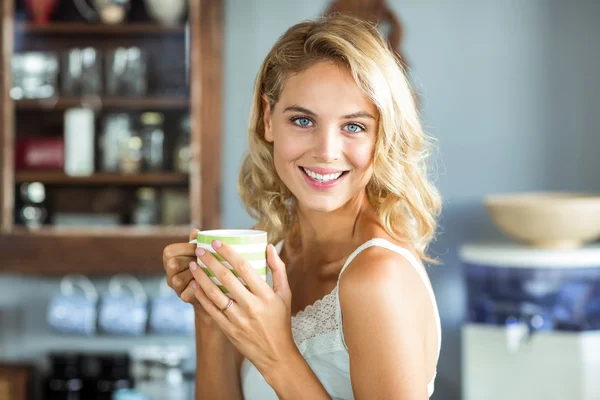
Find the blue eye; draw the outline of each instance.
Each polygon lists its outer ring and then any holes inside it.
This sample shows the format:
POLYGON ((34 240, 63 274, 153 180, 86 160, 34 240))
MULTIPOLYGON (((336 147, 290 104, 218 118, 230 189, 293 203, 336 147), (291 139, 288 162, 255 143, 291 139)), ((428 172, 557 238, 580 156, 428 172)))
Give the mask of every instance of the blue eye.
POLYGON ((352 133, 359 133, 363 131, 364 129, 362 126, 354 123, 351 123, 346 125, 346 130, 352 133))
POLYGON ((312 126, 312 122, 310 119, 303 117, 297 117, 292 119, 293 123, 301 127, 307 127, 312 126))

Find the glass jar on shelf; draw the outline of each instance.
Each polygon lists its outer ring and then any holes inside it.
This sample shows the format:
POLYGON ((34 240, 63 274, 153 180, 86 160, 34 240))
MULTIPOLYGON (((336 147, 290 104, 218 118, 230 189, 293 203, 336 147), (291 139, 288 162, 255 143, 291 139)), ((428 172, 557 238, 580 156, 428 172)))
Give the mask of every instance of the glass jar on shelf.
POLYGON ((27 182, 20 185, 20 202, 21 204, 18 215, 20 223, 24 224, 27 228, 34 229, 41 227, 46 221, 48 216, 48 212, 45 204, 46 198, 46 190, 44 185, 40 182, 27 182))
POLYGON ((159 209, 157 191, 156 189, 149 187, 141 187, 136 191, 137 202, 133 214, 133 224, 139 226, 146 226, 157 225, 159 222, 159 209))
POLYGON ((143 168, 148 171, 155 172, 165 170, 164 148, 165 134, 162 126, 164 119, 163 113, 153 112, 143 112, 140 117, 141 126, 140 131, 140 135, 142 139, 143 147, 142 153, 143 161, 143 168))
POLYGON ((142 140, 140 136, 136 134, 134 134, 121 142, 120 149, 120 153, 119 168, 122 173, 127 174, 136 174, 142 172, 142 140))
POLYGON ((101 159, 101 163, 100 167, 102 171, 115 173, 121 171, 123 161, 126 164, 124 173, 130 170, 136 171, 138 169, 135 164, 138 163, 141 157, 140 150, 135 144, 135 139, 131 144, 129 141, 134 135, 131 116, 126 113, 112 113, 105 116, 103 120, 103 129, 100 137, 101 159))

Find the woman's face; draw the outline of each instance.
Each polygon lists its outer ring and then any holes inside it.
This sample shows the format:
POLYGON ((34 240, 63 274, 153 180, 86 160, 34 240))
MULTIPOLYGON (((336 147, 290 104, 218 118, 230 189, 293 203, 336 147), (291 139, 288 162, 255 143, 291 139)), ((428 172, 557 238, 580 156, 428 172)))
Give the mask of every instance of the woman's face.
POLYGON ((272 108, 265 104, 265 139, 274 144, 274 162, 278 175, 297 199, 301 209, 328 212, 338 209, 363 192, 373 173, 372 162, 378 122, 378 113, 376 108, 361 91, 347 68, 331 62, 320 62, 301 73, 289 77, 285 82, 278 103, 272 108))

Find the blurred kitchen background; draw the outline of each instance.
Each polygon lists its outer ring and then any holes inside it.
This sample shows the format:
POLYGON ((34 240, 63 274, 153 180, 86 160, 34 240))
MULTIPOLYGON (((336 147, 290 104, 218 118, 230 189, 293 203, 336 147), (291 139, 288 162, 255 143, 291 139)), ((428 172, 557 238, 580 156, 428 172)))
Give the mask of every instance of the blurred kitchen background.
MULTIPOLYGON (((177 300, 163 283, 161 256, 165 244, 186 240, 191 227, 245 228, 252 225, 237 196, 237 175, 246 147, 246 131, 254 80, 260 64, 275 40, 292 24, 323 14, 333 2, 322 0, 3 0, 1 7, 2 38, 0 120, 0 399, 192 399, 194 364, 193 324, 189 307, 177 300)), ((383 2, 398 20, 403 33, 400 48, 418 96, 426 130, 438 139, 433 171, 445 202, 439 234, 430 251, 444 263, 429 267, 442 318, 443 345, 433 399, 441 400, 600 399, 600 386, 592 379, 600 374, 600 266, 598 198, 567 194, 572 192, 599 193, 600 40, 600 0, 388 0, 383 2), (488 198, 491 194, 537 192, 559 191, 568 195, 530 198, 488 198), (525 235, 517 245, 515 233, 525 235)), ((381 1, 339 2, 367 6, 381 1)))

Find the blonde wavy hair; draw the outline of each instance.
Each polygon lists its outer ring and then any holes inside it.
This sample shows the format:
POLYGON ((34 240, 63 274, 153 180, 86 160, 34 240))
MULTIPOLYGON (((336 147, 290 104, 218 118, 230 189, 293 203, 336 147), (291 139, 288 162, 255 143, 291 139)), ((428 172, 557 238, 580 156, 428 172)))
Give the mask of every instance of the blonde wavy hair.
POLYGON ((373 159, 373 176, 366 188, 368 199, 376 210, 387 233, 398 240, 409 240, 422 259, 432 262, 437 262, 426 255, 426 249, 436 233, 437 218, 441 209, 441 199, 438 191, 428 178, 427 161, 433 141, 423 131, 412 91, 398 57, 388 46, 374 25, 346 15, 335 15, 314 21, 306 21, 293 26, 280 37, 264 60, 256 79, 249 125, 249 151, 243 163, 238 180, 238 190, 247 211, 269 235, 270 242, 276 242, 294 227, 296 214, 293 206, 295 202, 293 196, 276 172, 273 159, 273 145, 265 140, 263 96, 267 98, 272 108, 277 104, 286 77, 304 71, 317 62, 332 61, 342 64, 350 70, 358 86, 378 109, 380 115, 373 159))

